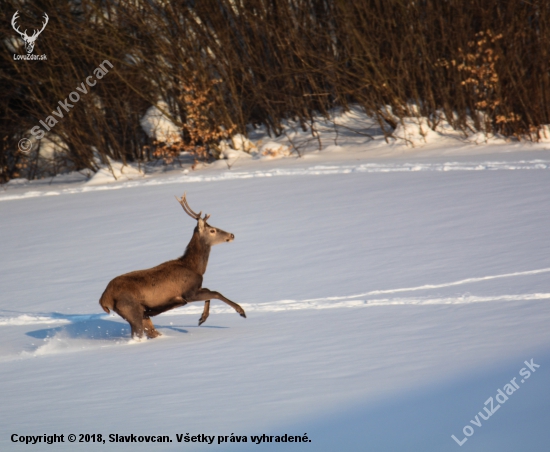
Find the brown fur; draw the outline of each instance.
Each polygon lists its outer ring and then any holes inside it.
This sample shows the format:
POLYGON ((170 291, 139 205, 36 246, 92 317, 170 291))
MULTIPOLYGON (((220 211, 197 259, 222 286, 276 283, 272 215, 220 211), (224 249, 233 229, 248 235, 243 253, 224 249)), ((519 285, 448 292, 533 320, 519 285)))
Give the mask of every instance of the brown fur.
POLYGON ((121 275, 110 281, 101 297, 99 302, 104 311, 108 313, 112 310, 128 321, 131 327, 133 337, 142 338, 144 333, 151 339, 161 334, 154 327, 150 318, 168 310, 181 306, 194 301, 205 301, 204 311, 199 321, 199 325, 205 321, 209 314, 209 303, 212 298, 221 300, 233 307, 242 317, 246 317, 244 310, 237 304, 229 300, 219 293, 202 288, 203 276, 206 270, 211 247, 219 243, 233 241, 234 235, 208 225, 205 220, 208 216, 203 219, 199 215, 197 226, 183 256, 177 259, 166 262, 149 269, 136 271, 121 275))

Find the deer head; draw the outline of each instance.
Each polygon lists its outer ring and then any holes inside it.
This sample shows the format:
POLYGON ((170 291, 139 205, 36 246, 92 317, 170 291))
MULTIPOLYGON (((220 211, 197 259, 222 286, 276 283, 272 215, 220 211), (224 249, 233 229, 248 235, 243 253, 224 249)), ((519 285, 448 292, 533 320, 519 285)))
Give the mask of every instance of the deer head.
POLYGON ((197 226, 195 230, 206 244, 210 246, 225 242, 230 242, 234 240, 234 234, 226 232, 218 228, 216 228, 208 224, 207 221, 210 217, 210 215, 206 214, 201 218, 202 211, 197 214, 188 206, 185 192, 181 199, 175 197, 188 215, 197 221, 197 226))
POLYGON ((16 11, 12 18, 11 24, 15 31, 21 36, 24 41, 26 52, 29 54, 33 52, 35 41, 46 26, 49 20, 48 14, 44 13, 45 23, 44 21, 42 26, 41 30, 34 30, 33 35, 29 37, 26 33, 27 29, 25 32, 21 32, 16 24, 16 20, 18 19, 18 11, 16 11))

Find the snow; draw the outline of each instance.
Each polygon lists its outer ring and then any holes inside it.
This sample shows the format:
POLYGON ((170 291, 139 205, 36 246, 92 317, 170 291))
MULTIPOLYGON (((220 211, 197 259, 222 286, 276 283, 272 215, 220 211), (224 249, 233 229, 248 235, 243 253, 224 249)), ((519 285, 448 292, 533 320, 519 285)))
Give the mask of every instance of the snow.
MULTIPOLYGON (((470 171, 523 170, 550 170, 550 158, 541 159, 510 161, 487 161, 479 162, 473 161, 433 163, 428 162, 416 163, 379 163, 314 165, 301 168, 286 168, 260 169, 248 171, 206 171, 202 173, 192 173, 185 171, 165 177, 156 177, 144 178, 142 172, 135 168, 118 164, 113 164, 113 170, 116 176, 106 168, 101 169, 85 184, 63 188, 60 183, 58 188, 52 188, 51 184, 47 186, 47 190, 40 190, 42 184, 38 181, 29 182, 20 179, 10 182, 7 186, 6 194, 0 194, 0 201, 67 194, 72 194, 96 191, 114 190, 142 186, 224 181, 240 179, 265 178, 284 176, 314 176, 336 174, 365 173, 422 172, 470 171), (38 190, 13 192, 10 188, 32 186, 38 190), (118 181, 118 184, 106 185, 118 181)), ((238 150, 227 151, 228 159, 234 163, 242 157, 243 161, 252 157, 248 154, 238 150)), ((227 169, 226 164, 219 161, 211 165, 218 169, 227 169)), ((81 179, 75 176, 76 182, 81 179)))
POLYGON ((290 147, 273 141, 269 141, 261 146, 259 153, 259 158, 279 158, 286 157, 290 156, 291 152, 290 147))
POLYGON ((256 147, 248 138, 241 134, 237 133, 231 137, 231 142, 234 150, 237 150, 249 153, 255 149, 256 147))
POLYGON ((441 136, 438 132, 431 129, 428 124, 426 118, 422 118, 418 119, 413 117, 405 117, 398 123, 396 128, 393 133, 396 139, 405 141, 407 143, 418 146, 431 141, 437 141, 441 136))
POLYGON ((119 162, 109 160, 109 167, 105 166, 101 168, 84 184, 86 187, 99 185, 102 186, 117 181, 127 181, 142 178, 144 175, 142 171, 135 166, 125 165, 119 162))
POLYGON ((181 129, 176 126, 170 119, 166 117, 164 113, 169 111, 169 107, 167 103, 163 101, 159 101, 156 106, 149 107, 140 121, 140 124, 142 128, 149 137, 157 141, 170 143, 174 142, 181 141, 181 129))
MULTIPOLYGON (((264 450, 412 450, 433 451, 544 450, 549 441, 550 313, 550 213, 550 154, 543 143, 488 143, 476 145, 442 135, 420 146, 370 140, 340 131, 337 142, 327 129, 321 151, 312 142, 300 148, 303 155, 277 159, 237 159, 230 168, 223 160, 196 171, 146 169, 145 176, 90 185, 84 176, 70 175, 52 180, 9 183, 0 194, 0 332, 0 378, 3 383, 3 403, 0 409, 0 449, 16 451, 27 446, 10 442, 11 435, 75 434, 170 435, 172 444, 97 443, 34 444, 32 450, 264 450), (213 301, 210 318, 198 328, 202 303, 175 309, 153 319, 162 337, 139 342, 130 340, 128 324, 115 315, 105 315, 97 302, 108 281, 121 273, 153 266, 182 254, 195 224, 173 200, 185 192, 192 208, 212 214, 210 223, 235 234, 236 241, 213 248, 203 285, 241 304, 248 314, 245 320, 220 302, 213 301), (531 359, 540 366, 498 410, 478 427, 471 423, 486 401, 520 372, 531 359), (176 434, 249 435, 247 444, 177 443, 176 434), (307 435, 312 443, 250 443, 250 435, 307 435), (462 439, 465 425, 471 425, 475 433, 460 447, 450 436, 462 439)), ((296 146, 307 136, 288 131, 296 146)))

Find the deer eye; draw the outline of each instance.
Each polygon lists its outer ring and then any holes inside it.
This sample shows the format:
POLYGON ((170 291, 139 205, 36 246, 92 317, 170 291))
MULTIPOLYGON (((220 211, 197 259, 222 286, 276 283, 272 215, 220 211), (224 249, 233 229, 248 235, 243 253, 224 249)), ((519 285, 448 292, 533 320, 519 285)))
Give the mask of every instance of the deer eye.
POLYGON ((211 233, 215 233, 216 232, 215 229, 211 229, 210 232, 211 233))

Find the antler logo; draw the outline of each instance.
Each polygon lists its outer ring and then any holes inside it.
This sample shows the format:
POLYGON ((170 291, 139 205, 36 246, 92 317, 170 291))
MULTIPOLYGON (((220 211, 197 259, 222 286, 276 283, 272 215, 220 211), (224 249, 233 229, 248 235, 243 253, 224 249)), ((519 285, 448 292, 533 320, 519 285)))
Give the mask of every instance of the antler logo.
POLYGON ((29 37, 26 32, 21 32, 16 24, 16 20, 18 19, 18 11, 16 11, 12 18, 11 24, 15 31, 21 36, 24 41, 25 48, 27 53, 30 54, 32 53, 34 48, 35 42, 38 37, 45 28, 49 20, 48 14, 44 13, 45 22, 43 22, 43 27, 39 30, 34 30, 33 35, 29 37))

